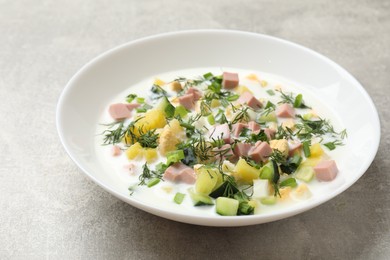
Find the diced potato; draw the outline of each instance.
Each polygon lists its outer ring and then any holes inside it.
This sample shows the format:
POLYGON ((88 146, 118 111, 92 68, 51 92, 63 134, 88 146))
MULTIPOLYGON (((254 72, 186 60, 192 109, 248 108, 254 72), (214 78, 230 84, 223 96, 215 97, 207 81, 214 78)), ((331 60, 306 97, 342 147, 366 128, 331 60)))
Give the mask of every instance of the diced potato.
POLYGON ((160 86, 160 87, 166 84, 165 83, 163 80, 162 80, 158 78, 155 78, 154 83, 152 84, 160 86))
POLYGON ((312 195, 311 191, 310 190, 307 186, 306 184, 302 183, 292 192, 291 191, 291 196, 293 199, 300 200, 304 200, 309 199, 312 195))
POLYGON ((241 94, 245 92, 248 92, 252 94, 254 93, 248 88, 246 86, 240 85, 239 87, 238 85, 237 91, 236 89, 237 93, 241 94))
POLYGON ((309 157, 321 157, 324 153, 324 151, 321 146, 320 143, 317 143, 310 146, 310 152, 311 156, 309 157))
POLYGON ((153 148, 144 148, 143 153, 144 158, 146 159, 147 163, 150 163, 156 160, 157 158, 157 149, 153 148))
POLYGON ((284 129, 289 128, 289 129, 294 130, 295 128, 295 123, 293 119, 290 119, 285 121, 281 124, 284 129))
POLYGON ((252 184, 254 179, 258 179, 259 178, 260 170, 253 167, 248 164, 245 160, 241 158, 237 163, 235 167, 235 173, 234 175, 237 179, 238 180, 244 183, 251 184, 252 184))
POLYGON ((256 74, 249 74, 246 78, 250 80, 259 81, 259 80, 256 74))
POLYGON ((219 107, 221 105, 219 100, 215 99, 214 98, 211 102, 210 107, 211 105, 211 108, 219 107))
POLYGON ((184 130, 180 125, 179 121, 177 119, 173 119, 169 124, 165 126, 163 130, 161 131, 159 139, 159 149, 162 155, 166 155, 167 152, 172 151, 176 149, 176 146, 184 136, 185 135, 184 130))
POLYGON ((178 92, 182 90, 183 90, 181 83, 177 81, 172 81, 169 85, 170 89, 174 91, 178 92))
POLYGON ((126 154, 129 160, 132 160, 136 158, 141 156, 142 155, 142 151, 143 149, 141 145, 138 142, 132 145, 126 150, 126 154))
POLYGON ((229 161, 225 160, 222 165, 222 170, 225 174, 229 174, 233 173, 235 169, 235 165, 229 161))
POLYGON ((134 134, 139 135, 139 129, 141 129, 145 132, 149 130, 160 128, 164 127, 166 124, 166 119, 163 111, 156 109, 152 109, 147 111, 141 119, 140 119, 135 123, 134 134))
POLYGON ((268 84, 268 82, 264 80, 261 80, 260 83, 262 87, 266 87, 268 84))
POLYGON ((317 157, 311 157, 305 160, 300 164, 303 166, 309 166, 313 167, 317 165, 321 160, 321 158, 317 157))
POLYGON ((270 147, 275 150, 279 150, 285 157, 287 157, 289 153, 289 149, 287 140, 285 139, 281 139, 277 140, 271 140, 270 143, 270 147))
POLYGON ((290 198, 290 194, 292 190, 292 188, 287 186, 288 187, 283 187, 279 189, 280 199, 281 200, 286 200, 290 198))
POLYGON ((208 195, 217 187, 222 184, 222 177, 218 170, 219 169, 208 167, 201 167, 196 171, 197 177, 195 184, 195 191, 200 194, 203 194, 208 195))

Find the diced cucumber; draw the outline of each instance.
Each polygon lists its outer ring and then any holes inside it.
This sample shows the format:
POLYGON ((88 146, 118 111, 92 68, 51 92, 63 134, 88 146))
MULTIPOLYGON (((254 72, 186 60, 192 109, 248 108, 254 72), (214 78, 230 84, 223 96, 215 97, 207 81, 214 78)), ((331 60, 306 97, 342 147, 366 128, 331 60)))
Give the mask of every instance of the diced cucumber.
POLYGON ((212 205, 214 205, 212 198, 208 196, 203 194, 199 194, 193 191, 194 190, 190 188, 189 191, 188 189, 191 198, 194 204, 194 206, 212 205))
POLYGON ((175 203, 180 204, 182 203, 185 197, 185 194, 178 192, 177 192, 174 197, 174 199, 173 199, 175 203))
POLYGON ((164 96, 161 100, 157 107, 157 109, 158 109, 164 112, 165 116, 168 118, 172 118, 174 116, 175 112, 175 108, 170 102, 167 97, 164 96))
POLYGON ((253 181, 253 193, 252 197, 255 198, 261 198, 269 196, 269 180, 267 179, 259 179, 253 181))
POLYGON ((276 204, 277 200, 278 199, 274 196, 270 196, 262 198, 261 197, 260 201, 262 204, 267 205, 272 205, 276 204))
POLYGON ((313 179, 315 172, 313 167, 309 166, 300 166, 295 173, 295 177, 300 180, 307 182, 309 182, 313 179))
POLYGON ((291 187, 293 188, 297 186, 297 183, 295 178, 290 178, 286 179, 284 181, 280 182, 280 187, 291 187))
POLYGON ((273 122, 277 122, 277 120, 276 113, 273 111, 269 113, 264 115, 260 116, 258 120, 260 122, 258 123, 273 122))
POLYGON ((188 113, 187 109, 184 106, 180 105, 176 107, 175 110, 174 116, 177 117, 175 116, 180 116, 181 118, 185 117, 188 113))
POLYGON ((197 179, 195 185, 195 191, 198 193, 208 195, 216 188, 220 186, 222 183, 222 176, 219 172, 217 168, 207 167, 203 166, 197 170, 197 179))
POLYGON ((273 164, 271 161, 266 164, 260 169, 260 179, 265 179, 272 180, 274 176, 274 169, 273 164))
POLYGON ((239 201, 235 199, 223 197, 218 197, 216 200, 216 212, 221 215, 226 216, 233 216, 237 215, 237 213, 239 205, 239 201))
POLYGON ((220 185, 213 191, 209 194, 209 196, 216 199, 217 198, 223 195, 227 187, 230 186, 231 190, 232 188, 232 193, 235 193, 239 191, 236 187, 230 184, 229 181, 225 181, 220 185))

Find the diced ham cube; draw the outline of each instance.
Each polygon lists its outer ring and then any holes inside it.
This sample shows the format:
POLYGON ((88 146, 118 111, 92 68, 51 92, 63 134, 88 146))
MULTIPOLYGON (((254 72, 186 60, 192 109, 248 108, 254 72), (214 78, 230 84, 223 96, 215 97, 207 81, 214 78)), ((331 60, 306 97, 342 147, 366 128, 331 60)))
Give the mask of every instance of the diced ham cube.
POLYGON ((124 165, 124 169, 131 175, 133 175, 137 172, 135 171, 136 169, 136 165, 133 163, 128 164, 124 165))
POLYGON ((189 109, 190 110, 194 108, 195 103, 194 94, 190 93, 191 94, 186 94, 182 96, 179 97, 179 103, 187 109, 189 109))
POLYGON ((251 133, 255 133, 255 134, 259 133, 260 129, 261 129, 260 125, 256 122, 254 121, 250 121, 248 124, 248 128, 253 132, 251 133))
POLYGON ((175 163, 167 168, 163 176, 164 179, 167 180, 174 182, 183 182, 188 184, 192 184, 195 183, 196 179, 196 175, 193 169, 182 163, 175 163))
POLYGON ((111 150, 112 157, 113 156, 119 156, 122 152, 122 151, 119 146, 115 145, 114 145, 111 150))
POLYGON ((191 87, 187 90, 186 94, 193 94, 194 98, 194 101, 198 101, 202 96, 202 92, 199 90, 193 87, 191 87))
POLYGON ((271 155, 273 151, 269 144, 266 142, 263 142, 259 143, 258 145, 258 143, 250 150, 248 154, 249 156, 250 157, 257 162, 263 161, 263 162, 267 160, 270 155, 271 155))
POLYGON ((239 78, 237 73, 224 72, 222 78, 222 84, 223 88, 228 89, 232 89, 238 86, 239 82, 239 78))
POLYGON ((127 118, 130 118, 131 114, 130 110, 127 108, 127 104, 119 103, 114 104, 110 105, 109 109, 109 113, 114 120, 123 120, 127 118))
POLYGON ((294 118, 295 116, 295 109, 289 104, 283 104, 279 106, 278 107, 276 111, 278 117, 289 118, 294 118))
POLYGON ((248 125, 243 123, 237 123, 232 125, 232 135, 235 137, 239 137, 240 134, 244 128, 248 128, 248 125))
POLYGON ((264 132, 266 135, 268 139, 268 140, 272 140, 274 138, 276 131, 274 129, 268 128, 264 128, 264 132))
POLYGON ((225 144, 218 148, 218 147, 213 148, 213 153, 218 161, 226 159, 231 159, 234 155, 233 150, 232 152, 231 145, 229 144, 225 144))
POLYGON ((227 123, 221 125, 219 125, 210 130, 210 139, 215 139, 213 140, 222 139, 226 143, 230 143, 231 140, 230 135, 230 131, 229 127, 227 123))
POLYGON ((254 109, 258 109, 262 107, 262 103, 251 94, 250 92, 246 91, 247 92, 243 92, 237 101, 237 103, 242 104, 246 104, 250 107, 254 109))
POLYGON ((293 142, 295 143, 291 143, 287 144, 289 145, 289 156, 293 156, 295 152, 296 152, 302 147, 302 143, 300 142, 293 142))
POLYGON ((338 171, 337 165, 336 164, 334 160, 331 160, 327 161, 323 161, 318 164, 314 167, 314 170, 316 174, 316 178, 321 181, 331 181, 336 178, 338 171))
POLYGON ((139 107, 141 105, 137 103, 128 103, 130 104, 126 104, 126 107, 131 111, 134 109, 139 107))
POLYGON ((237 143, 234 148, 234 154, 238 157, 247 157, 250 149, 252 148, 252 145, 249 143, 237 143))

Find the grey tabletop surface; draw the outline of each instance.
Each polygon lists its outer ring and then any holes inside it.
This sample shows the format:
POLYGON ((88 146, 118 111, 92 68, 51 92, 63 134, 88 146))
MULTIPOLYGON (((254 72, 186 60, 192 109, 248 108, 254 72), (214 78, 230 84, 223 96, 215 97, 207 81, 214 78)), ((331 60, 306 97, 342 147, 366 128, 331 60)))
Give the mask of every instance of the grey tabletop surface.
POLYGON ((99 0, 67 1, 0 0, 0 259, 248 259, 390 259, 390 167, 389 150, 390 92, 390 0, 316 1, 308 0, 286 1, 232 1, 128 0, 103 1, 99 0), (237 228, 216 228, 191 225, 171 221, 146 213, 123 202, 106 192, 89 180, 67 155, 59 140, 55 125, 57 101, 67 82, 78 69, 97 55, 120 44, 157 33, 204 28, 243 30, 271 35, 304 45, 329 57, 345 68, 359 80, 374 101, 381 120, 381 142, 376 158, 365 174, 351 188, 325 204, 299 215, 271 223, 237 228))

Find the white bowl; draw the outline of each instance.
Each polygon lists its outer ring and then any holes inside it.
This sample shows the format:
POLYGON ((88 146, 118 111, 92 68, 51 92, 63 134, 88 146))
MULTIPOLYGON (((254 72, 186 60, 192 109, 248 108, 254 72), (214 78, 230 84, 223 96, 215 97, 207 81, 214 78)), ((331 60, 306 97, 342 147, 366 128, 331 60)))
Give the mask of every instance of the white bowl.
POLYGON ((218 30, 198 30, 177 32, 148 37, 125 44, 108 51, 94 59, 79 70, 66 86, 59 100, 57 111, 57 127, 61 141, 70 157, 91 179, 103 188, 120 199, 140 209, 165 218, 187 223, 212 226, 238 226, 258 224, 285 218, 306 211, 327 201, 344 191, 361 177, 374 159, 380 140, 380 125, 378 115, 372 100, 363 88, 346 70, 327 58, 309 49, 290 42, 269 36, 245 32, 218 30), (227 67, 261 71, 279 75, 308 87, 310 91, 318 95, 337 115, 349 133, 345 152, 342 156, 343 180, 331 186, 328 191, 305 202, 269 213, 257 215, 228 217, 216 216, 199 216, 171 211, 162 207, 151 206, 130 196, 127 190, 102 166, 102 162, 97 159, 94 141, 98 120, 109 101, 130 86, 146 78, 165 72, 199 67, 227 67))

